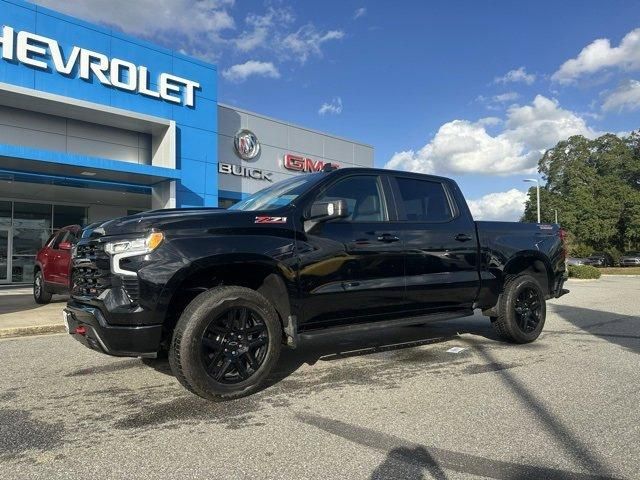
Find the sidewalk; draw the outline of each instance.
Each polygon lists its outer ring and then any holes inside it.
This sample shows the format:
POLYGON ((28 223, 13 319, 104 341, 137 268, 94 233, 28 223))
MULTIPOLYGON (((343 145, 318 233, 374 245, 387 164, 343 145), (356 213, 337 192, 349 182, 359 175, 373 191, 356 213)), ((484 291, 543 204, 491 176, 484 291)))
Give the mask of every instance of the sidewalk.
POLYGON ((34 302, 31 286, 24 288, 12 288, 0 289, 0 338, 8 337, 49 333, 59 333, 65 331, 62 319, 62 310, 66 304, 67 296, 54 295, 51 303, 47 305, 39 305, 34 302))

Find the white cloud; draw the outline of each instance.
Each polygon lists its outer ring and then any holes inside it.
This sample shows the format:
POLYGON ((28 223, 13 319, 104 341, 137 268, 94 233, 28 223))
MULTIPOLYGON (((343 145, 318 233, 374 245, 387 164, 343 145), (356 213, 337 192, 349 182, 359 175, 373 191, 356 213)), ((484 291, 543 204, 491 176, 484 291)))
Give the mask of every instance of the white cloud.
POLYGON ((247 52, 259 47, 268 47, 267 42, 274 37, 274 31, 279 30, 295 21, 295 17, 290 9, 286 8, 277 8, 270 7, 264 15, 250 14, 246 17, 245 22, 249 28, 241 33, 234 41, 236 46, 240 51, 247 52))
POLYGON ((342 101, 340 97, 334 97, 330 103, 323 103, 318 112, 319 115, 332 114, 341 114, 343 109, 342 101))
POLYGON ((245 22, 247 28, 232 41, 235 46, 240 52, 247 52, 260 49, 273 53, 282 61, 287 60, 294 60, 304 63, 312 56, 322 57, 322 44, 334 40, 338 40, 344 38, 344 32, 340 30, 319 31, 312 23, 306 24, 291 32, 291 27, 296 18, 290 8, 276 8, 270 7, 264 15, 251 14, 246 17, 245 22))
POLYGON ((343 31, 339 30, 330 30, 324 33, 319 32, 313 24, 307 24, 296 31, 285 36, 279 44, 280 51, 286 56, 292 57, 301 63, 305 63, 310 56, 314 55, 320 57, 322 56, 321 46, 325 43, 330 41, 342 39, 345 35, 343 31))
POLYGON ((640 27, 629 32, 621 41, 618 47, 611 47, 611 41, 605 38, 597 39, 582 49, 576 58, 570 59, 563 63, 559 69, 552 75, 551 79, 563 84, 573 83, 578 78, 587 74, 592 74, 604 69, 613 68, 618 68, 625 71, 630 71, 640 69, 640 27))
POLYGON ((112 0, 108 2, 101 0, 86 0, 62 2, 58 0, 33 0, 39 4, 93 22, 117 28, 127 33, 147 39, 178 51, 210 60, 217 58, 224 43, 222 33, 235 29, 235 21, 227 10, 234 5, 234 0, 112 0))
POLYGON ((251 13, 245 17, 243 30, 238 33, 232 10, 236 0, 110 0, 76 0, 72 1, 48 0, 33 0, 39 4, 93 22, 115 28, 183 53, 217 62, 223 53, 233 49, 242 53, 253 52, 260 49, 275 56, 279 61, 294 60, 303 63, 313 56, 322 57, 322 47, 325 43, 343 38, 345 34, 340 30, 319 30, 311 23, 294 28, 295 17, 290 7, 268 8, 263 14, 251 13))
POLYGON ((530 85, 534 82, 536 78, 535 74, 527 74, 525 67, 519 67, 518 69, 514 69, 507 72, 504 76, 494 78, 494 83, 513 83, 522 82, 528 85, 530 85))
POLYGON ((634 80, 630 80, 620 85, 615 91, 614 91, 606 97, 601 108, 605 111, 612 111, 612 110, 620 112, 624 110, 635 110, 640 108, 640 81, 634 80))
POLYGON ((492 98, 493 101, 499 103, 503 103, 510 102, 514 101, 518 99, 520 95, 518 93, 514 92, 506 92, 506 93, 495 95, 492 98))
POLYGON ((527 193, 516 189, 512 189, 505 192, 500 192, 487 194, 478 199, 467 201, 474 219, 479 220, 490 220, 513 221, 519 220, 523 213, 526 200, 527 200, 527 193))
POLYGON ((356 19, 357 19, 367 14, 367 9, 363 7, 361 7, 355 10, 353 18, 356 19))
POLYGON ((491 96, 478 95, 475 100, 485 105, 489 110, 500 110, 504 108, 505 104, 513 102, 521 97, 519 93, 511 91, 491 96))
POLYGON ((252 60, 250 60, 242 64, 235 65, 227 69, 222 72, 223 77, 230 81, 239 83, 244 81, 251 76, 260 76, 270 78, 279 78, 280 74, 277 68, 270 62, 263 62, 252 60))
POLYGON ((384 167, 426 173, 449 174, 471 173, 498 174, 532 173, 535 169, 537 162, 545 150, 553 146, 559 141, 573 135, 581 134, 591 138, 598 134, 588 127, 584 119, 573 112, 561 108, 557 101, 538 95, 530 105, 509 107, 502 130, 497 135, 492 135, 485 130, 487 126, 496 125, 496 117, 491 117, 474 122, 466 120, 456 120, 443 124, 430 142, 417 151, 412 150, 397 152, 384 167))

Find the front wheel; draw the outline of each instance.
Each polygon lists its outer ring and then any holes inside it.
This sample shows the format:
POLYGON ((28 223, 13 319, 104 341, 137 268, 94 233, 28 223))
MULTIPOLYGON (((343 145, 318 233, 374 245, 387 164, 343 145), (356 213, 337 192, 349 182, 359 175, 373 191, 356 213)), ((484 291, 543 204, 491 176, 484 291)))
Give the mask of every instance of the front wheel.
POLYGON ((507 276, 503 292, 500 296, 498 308, 499 315, 492 318, 492 323, 497 333, 502 337, 516 343, 529 343, 537 339, 543 329, 546 317, 546 306, 544 293, 536 279, 528 275, 507 276))
POLYGON ((282 328, 275 309, 264 296, 253 290, 242 287, 229 286, 213 288, 199 295, 190 303, 182 314, 175 328, 169 353, 169 360, 172 371, 181 384, 194 393, 206 399, 215 400, 233 399, 253 393, 263 385, 277 362, 280 353, 283 335, 282 328))
POLYGON ((42 271, 38 270, 35 274, 34 279, 33 290, 33 294, 35 302, 39 304, 49 304, 52 298, 52 294, 46 291, 42 271))

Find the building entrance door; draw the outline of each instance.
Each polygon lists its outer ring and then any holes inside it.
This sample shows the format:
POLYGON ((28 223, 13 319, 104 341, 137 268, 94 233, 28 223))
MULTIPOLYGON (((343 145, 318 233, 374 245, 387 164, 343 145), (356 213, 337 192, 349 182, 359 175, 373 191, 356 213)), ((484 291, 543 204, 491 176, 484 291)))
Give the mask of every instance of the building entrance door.
POLYGON ((10 258, 11 260, 10 251, 10 232, 8 228, 0 228, 0 284, 7 283, 11 281, 10 272, 10 258))

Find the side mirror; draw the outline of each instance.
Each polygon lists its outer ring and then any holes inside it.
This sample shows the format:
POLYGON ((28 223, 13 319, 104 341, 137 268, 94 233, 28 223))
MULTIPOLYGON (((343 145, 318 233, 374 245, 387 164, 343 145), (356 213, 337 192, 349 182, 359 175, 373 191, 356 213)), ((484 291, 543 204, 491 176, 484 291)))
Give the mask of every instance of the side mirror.
POLYGON ((343 218, 349 215, 346 201, 342 198, 337 200, 314 202, 310 208, 306 219, 311 220, 324 221, 337 218, 343 218))
POLYGON ((58 249, 63 250, 71 250, 72 246, 73 245, 69 242, 62 242, 58 245, 58 249))

